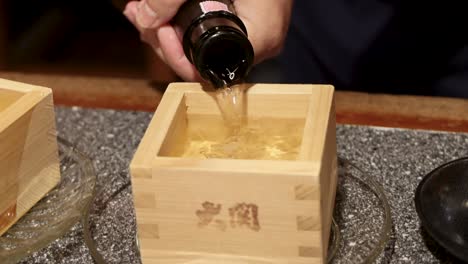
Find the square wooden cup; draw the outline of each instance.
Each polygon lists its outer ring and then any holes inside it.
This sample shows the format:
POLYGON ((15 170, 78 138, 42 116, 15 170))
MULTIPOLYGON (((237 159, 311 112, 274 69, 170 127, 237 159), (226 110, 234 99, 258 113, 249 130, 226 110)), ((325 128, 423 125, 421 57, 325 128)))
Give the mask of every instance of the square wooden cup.
POLYGON ((41 87, 0 79, 0 236, 4 233, 22 216, 53 188, 60 182, 60 174, 54 110, 52 92, 49 88, 41 87))
MULTIPOLYGON (((217 131, 222 127, 222 118, 212 90, 207 90, 195 83, 173 83, 168 87, 130 164, 139 243, 143 263, 325 263, 337 182, 337 167, 334 98, 334 87, 325 85, 300 85, 258 84, 250 85, 244 96, 245 110, 249 119, 269 118, 271 125, 285 126, 284 120, 293 120, 303 125, 300 153, 295 160, 258 160, 185 158, 181 156, 190 129, 203 129, 207 131, 217 131)), ((211 134, 216 137, 217 132, 211 134)))

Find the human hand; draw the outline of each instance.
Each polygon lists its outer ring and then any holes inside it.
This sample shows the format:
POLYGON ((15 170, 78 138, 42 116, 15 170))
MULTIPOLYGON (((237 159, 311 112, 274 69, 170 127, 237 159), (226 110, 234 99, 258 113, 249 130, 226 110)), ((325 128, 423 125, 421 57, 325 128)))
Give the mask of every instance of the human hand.
POLYGON ((141 40, 149 45, 162 61, 166 64, 181 78, 187 81, 201 81, 201 78, 195 68, 186 57, 183 50, 182 44, 174 28, 168 23, 176 13, 177 9, 173 10, 169 16, 159 12, 156 14, 150 6, 159 5, 163 11, 169 11, 175 5, 178 9, 184 0, 142 0, 140 1, 130 1, 125 7, 124 14, 127 18, 139 31, 141 40))
MULTIPOLYGON (((150 45, 158 56, 175 71, 178 76, 187 81, 195 81, 201 79, 195 68, 186 57, 183 50, 181 41, 178 36, 175 29, 169 23, 185 0, 142 0, 140 1, 132 1, 128 3, 124 12, 125 16, 131 21, 140 32, 142 41, 150 45)), ((233 3, 237 14, 244 23, 247 29, 249 39, 254 49, 255 55, 255 64, 259 63, 268 58, 276 56, 281 50, 288 29, 290 18, 293 0, 235 0, 233 3)))

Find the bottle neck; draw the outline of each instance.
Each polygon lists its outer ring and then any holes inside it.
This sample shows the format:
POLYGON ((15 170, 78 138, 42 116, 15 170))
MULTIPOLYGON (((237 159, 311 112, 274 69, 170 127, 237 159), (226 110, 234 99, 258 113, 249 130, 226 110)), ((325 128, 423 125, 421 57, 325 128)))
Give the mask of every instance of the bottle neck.
POLYGON ((192 50, 200 40, 203 37, 211 32, 225 28, 230 30, 234 29, 238 31, 241 35, 245 34, 245 29, 241 28, 239 25, 229 18, 224 16, 220 17, 212 14, 211 16, 207 16, 199 23, 193 24, 190 29, 184 37, 189 38, 184 43, 184 50, 186 54, 190 54, 189 60, 193 62, 192 54, 192 50))
POLYGON ((209 0, 211 1, 203 0, 187 0, 180 8, 173 20, 174 24, 179 28, 181 32, 186 32, 193 24, 197 24, 207 15, 218 12, 224 12, 232 14, 234 16, 236 15, 234 7, 231 0, 209 0))
POLYGON ((250 70, 254 56, 252 46, 247 36, 247 30, 240 18, 236 16, 234 8, 231 0, 214 0, 210 1, 196 0, 188 0, 182 6, 173 21, 173 23, 183 44, 185 54, 191 63, 195 65, 200 74, 205 80, 209 80, 216 88, 220 88, 233 85, 243 81, 250 70))
POLYGON ((234 85, 243 81, 243 80, 250 70, 254 57, 252 45, 248 39, 245 27, 241 20, 230 13, 224 12, 213 12, 207 14, 191 25, 184 35, 184 50, 188 58, 195 66, 203 78, 210 81, 216 88, 220 88, 234 85))

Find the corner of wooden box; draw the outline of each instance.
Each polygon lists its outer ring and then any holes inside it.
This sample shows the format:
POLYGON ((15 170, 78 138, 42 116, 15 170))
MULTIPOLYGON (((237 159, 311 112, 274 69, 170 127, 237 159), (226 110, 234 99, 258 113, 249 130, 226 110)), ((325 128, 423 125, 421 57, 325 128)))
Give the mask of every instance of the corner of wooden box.
MULTIPOLYGON (((6 188, 15 190, 15 197, 5 202, 14 205, 14 213, 10 212, 11 219, 2 226, 0 232, 4 232, 15 223, 31 208, 51 190, 58 184, 61 178, 56 126, 52 89, 4 79, 0 79, 0 87, 4 89, 18 92, 25 95, 15 102, 2 114, 5 116, 0 135, 7 140, 0 144, 1 151, 5 153, 3 162, 0 162, 0 166, 9 166, 3 180, 10 184, 6 188)), ((0 212, 1 216, 5 212, 0 212)))

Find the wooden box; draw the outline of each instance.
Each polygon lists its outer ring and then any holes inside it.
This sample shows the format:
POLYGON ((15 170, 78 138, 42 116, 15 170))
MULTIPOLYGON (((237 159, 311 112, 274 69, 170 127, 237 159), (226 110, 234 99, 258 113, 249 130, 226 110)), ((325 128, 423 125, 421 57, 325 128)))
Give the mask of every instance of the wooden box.
MULTIPOLYGON (((283 120, 295 120, 301 122, 303 129, 300 152, 296 160, 257 160, 185 158, 177 155, 187 136, 187 131, 194 127, 201 127, 204 119, 218 120, 218 125, 222 123, 219 109, 213 96, 213 91, 205 90, 196 83, 174 83, 169 86, 134 156, 130 166, 140 251, 143 263, 305 263, 325 263, 337 182, 337 168, 334 102, 334 90, 332 86, 318 85, 298 85, 254 84, 247 90, 245 98, 247 117, 252 118, 273 118, 272 124, 281 125, 283 120)), ((216 130, 216 121, 205 130, 216 130)))
POLYGON ((46 88, 0 79, 0 236, 60 181, 58 150, 57 146, 52 91, 46 88))

